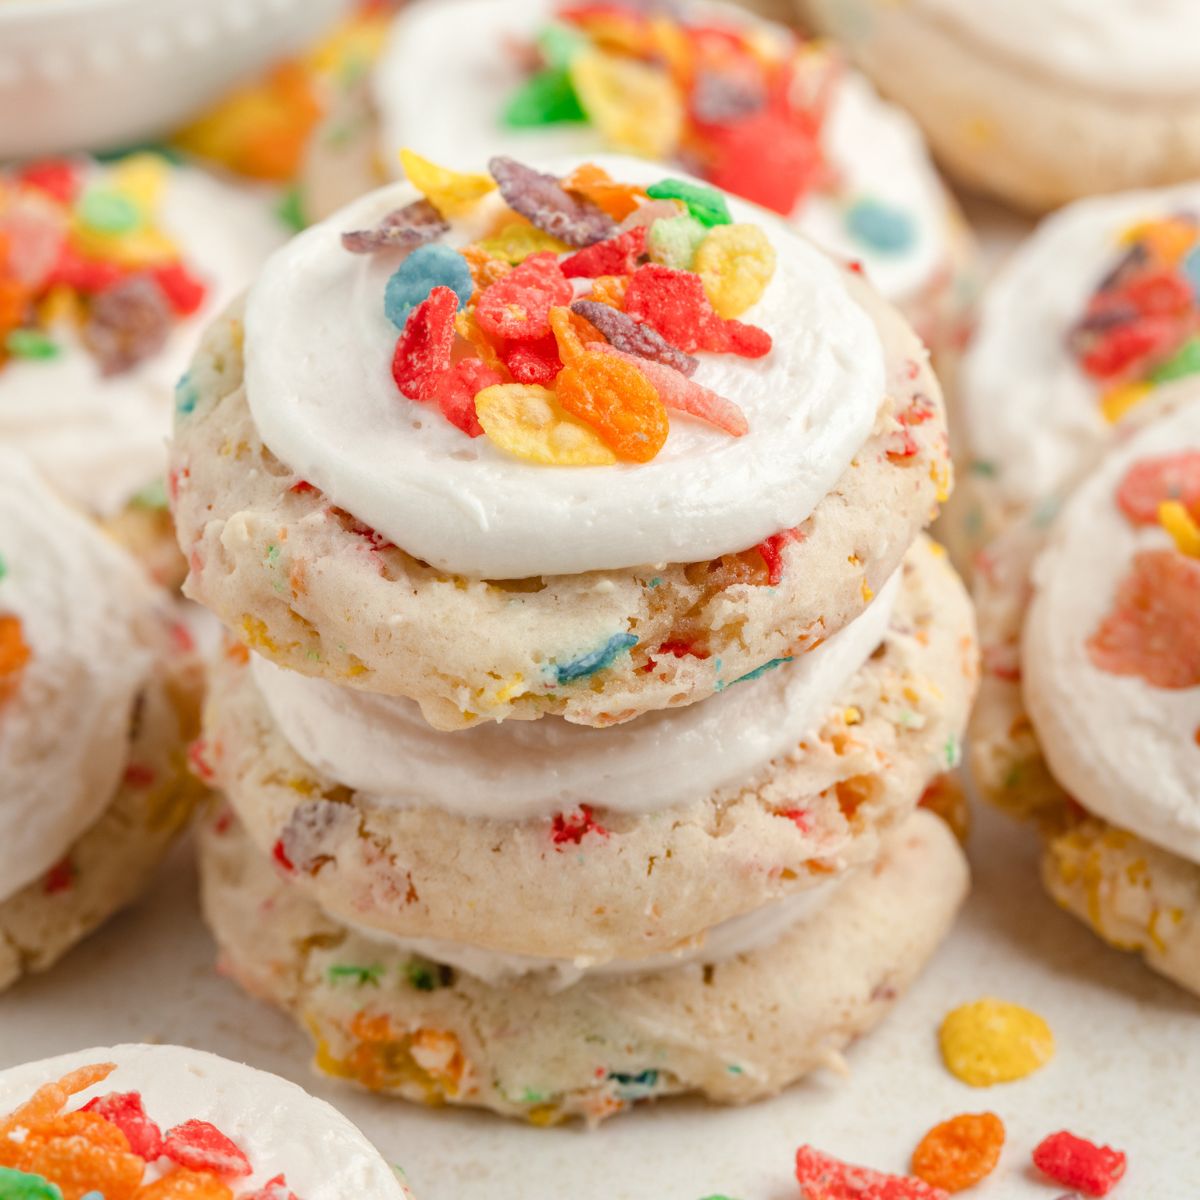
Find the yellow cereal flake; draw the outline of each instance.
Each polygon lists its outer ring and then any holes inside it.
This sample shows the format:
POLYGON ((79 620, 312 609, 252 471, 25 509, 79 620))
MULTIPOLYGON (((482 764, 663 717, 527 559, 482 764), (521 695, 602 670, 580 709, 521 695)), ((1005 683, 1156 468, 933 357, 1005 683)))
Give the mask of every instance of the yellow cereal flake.
POLYGON ((956 1077, 973 1087, 985 1087, 1024 1078, 1046 1064, 1053 1057, 1055 1046, 1052 1032, 1042 1016, 1022 1006, 992 998, 984 998, 955 1009, 944 1018, 939 1034, 940 1048, 945 1065, 956 1077))
POLYGON ((1132 382, 1116 386, 1104 393, 1100 401, 1101 410, 1106 420, 1111 423, 1116 423, 1128 412, 1142 402, 1153 390, 1153 384, 1146 382, 1132 382))
POLYGON ((684 125, 684 110, 679 92, 668 73, 647 63, 598 50, 591 50, 575 56, 569 67, 571 81, 582 107, 591 121, 611 148, 653 158, 669 157, 679 143, 684 125))
POLYGON ((701 277, 706 295, 719 315, 725 318, 739 318, 760 299, 775 271, 776 261, 775 251, 763 230, 757 226, 746 224, 728 224, 714 227, 708 233, 696 252, 692 269, 701 277))
POLYGON ((1123 231, 1119 241, 1124 245, 1146 244, 1151 254, 1152 259, 1172 266, 1178 264, 1192 248, 1196 240, 1196 228, 1189 221, 1176 217, 1172 218, 1157 218, 1138 223, 1123 231))
POLYGON ((472 210, 482 197, 495 190, 496 184, 488 175, 458 172, 438 165, 406 148, 400 151, 400 159, 406 177, 434 206, 445 217, 460 216, 472 210))
POLYGON ((1186 507, 1179 500, 1167 500, 1160 503, 1158 510, 1158 519, 1163 528, 1169 533, 1181 553, 1191 558, 1200 558, 1200 528, 1186 507))
POLYGON ((145 220, 150 218, 156 211, 161 201, 169 178, 170 168, 167 163, 160 155, 152 153, 138 153, 120 160, 111 166, 109 178, 112 188, 126 197, 136 205, 145 220))
POLYGON ((532 254, 549 251, 559 254, 571 250, 567 244, 518 217, 510 220, 488 237, 476 244, 489 255, 516 266, 532 254))
POLYGON ((575 466, 613 465, 617 457, 589 427, 574 419, 561 408, 553 392, 538 385, 501 384, 483 389, 475 398, 476 411, 485 435, 502 450, 524 460, 545 465, 575 466))

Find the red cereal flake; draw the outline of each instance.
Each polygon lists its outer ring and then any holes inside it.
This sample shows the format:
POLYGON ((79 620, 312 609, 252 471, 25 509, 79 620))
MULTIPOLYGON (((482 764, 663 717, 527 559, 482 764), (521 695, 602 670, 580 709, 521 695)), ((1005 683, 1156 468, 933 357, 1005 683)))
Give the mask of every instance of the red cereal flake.
POLYGON ((796 1155, 796 1176, 804 1200, 949 1200, 949 1193, 916 1178, 888 1175, 871 1169, 848 1164, 809 1146, 801 1146, 796 1155))
POLYGON ((1126 1155, 1121 1151, 1095 1144, 1066 1131, 1060 1131, 1045 1138, 1033 1151, 1033 1162, 1039 1169, 1057 1183, 1075 1190, 1088 1197, 1102 1197, 1108 1194, 1125 1174, 1127 1163, 1126 1155))
POLYGON ((561 264, 563 273, 568 278, 584 277, 591 278, 602 276, 631 274, 636 268, 638 259, 644 255, 647 232, 647 226, 638 225, 619 235, 584 248, 566 258, 561 264))
POLYGON ((279 1174, 267 1182, 261 1189, 240 1198, 240 1200, 299 1200, 290 1189, 283 1174, 279 1174))
POLYGON ((160 1127, 146 1114, 140 1092, 124 1093, 113 1092, 93 1099, 83 1106, 82 1111, 96 1113, 120 1129, 128 1141, 132 1152, 148 1162, 155 1162, 163 1154, 163 1138, 160 1127))
POLYGON ((475 318, 481 329, 492 337, 505 340, 530 340, 544 337, 550 333, 549 314, 551 308, 568 304, 574 292, 552 252, 545 251, 530 256, 482 292, 476 305, 475 318))
POLYGON ((75 870, 70 858, 66 856, 53 865, 47 872, 43 881, 43 892, 47 895, 61 894, 71 890, 75 876, 75 870))
POLYGON ((214 780, 215 773, 208 757, 209 745, 207 739, 200 738, 194 741, 189 745, 187 754, 188 764, 191 771, 200 781, 208 784, 214 780))
MULTIPOLYGON (((500 357, 515 381, 522 384, 550 385, 563 366, 555 334, 552 332, 540 338, 524 341, 505 343, 500 351, 500 357)), ((495 382, 504 382, 499 377, 495 382)))
POLYGON ((434 397, 440 378, 450 367, 455 335, 455 318, 459 298, 451 288, 439 286, 432 289, 428 297, 412 310, 397 340, 392 365, 393 378, 402 394, 413 400, 428 401, 434 397))
POLYGON ((979 1114, 961 1114, 935 1126, 923 1138, 913 1153, 912 1172, 927 1183, 955 1193, 973 1186, 988 1176, 998 1164, 1005 1140, 1005 1127, 999 1117, 990 1112, 979 1114))
POLYGON ((607 837, 609 832, 595 820, 591 806, 582 803, 576 812, 568 814, 558 813, 553 818, 551 835, 553 843, 558 846, 568 843, 579 845, 586 834, 591 833, 607 837))
POLYGON ((635 271, 626 290, 624 308, 629 315, 650 325, 671 344, 688 353, 700 350, 732 353, 751 358, 761 357, 771 351, 771 336, 763 330, 738 321, 722 319, 711 306, 699 276, 691 272, 676 270, 657 263, 645 263, 635 271))
POLYGON ((172 309, 177 316, 189 316, 197 312, 202 305, 207 294, 207 286, 189 272, 182 263, 174 263, 156 268, 152 273, 156 282, 165 295, 172 309))
POLYGON ((1113 609, 1087 641, 1088 656, 1097 668, 1115 675, 1140 677, 1152 686, 1168 689, 1189 689, 1200 685, 1200 606, 1195 601, 1200 592, 1200 560, 1186 557, 1171 549, 1143 551, 1134 556, 1131 568, 1118 587, 1113 609))
POLYGON ((123 776, 123 782, 126 786, 137 789, 151 787, 156 778, 156 773, 152 767, 144 764, 131 763, 126 766, 123 776))
POLYGON ((287 852, 282 838, 277 840, 272 848, 272 858, 286 873, 294 873, 296 869, 287 852))
POLYGON ((782 580, 784 572, 783 553, 786 546, 804 540, 804 534, 798 526, 772 535, 756 546, 768 570, 768 585, 777 586, 782 580))
POLYGON ((312 484, 304 480, 300 480, 289 489, 293 494, 316 494, 319 490, 312 484))
POLYGON ((483 431, 476 415, 474 397, 484 388, 504 382, 500 374, 479 359, 463 359, 441 377, 434 392, 433 399, 446 419, 470 437, 479 437, 483 431))
POLYGON ((1160 503, 1170 500, 1179 501, 1195 519, 1200 519, 1200 451, 1184 451, 1177 454, 1161 456, 1136 462, 1126 473, 1117 490, 1117 503, 1127 518, 1135 525, 1158 525, 1160 503))
POLYGON ((58 260, 45 283, 47 289, 60 284, 87 295, 94 294, 113 286, 126 276, 126 271, 114 263, 84 258, 64 243, 58 260))
POLYGON ((805 833, 810 832, 809 815, 807 810, 798 808, 792 808, 794 809, 782 810, 777 814, 781 817, 790 820, 797 828, 800 832, 805 833))
POLYGON ((247 1157, 237 1145, 209 1122, 193 1119, 176 1126, 169 1130, 163 1139, 162 1154, 183 1167, 199 1172, 208 1171, 226 1178, 242 1178, 251 1175, 253 1169, 247 1157))
POLYGON ((80 176, 75 164, 67 160, 49 159, 30 163, 19 170, 16 177, 19 182, 42 192, 66 206, 74 202, 80 187, 80 176))

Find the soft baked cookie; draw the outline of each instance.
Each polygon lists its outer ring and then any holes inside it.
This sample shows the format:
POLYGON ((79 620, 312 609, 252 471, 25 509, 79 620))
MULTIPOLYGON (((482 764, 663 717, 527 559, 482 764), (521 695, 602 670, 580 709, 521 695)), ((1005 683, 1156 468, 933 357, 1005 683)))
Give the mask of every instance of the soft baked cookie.
POLYGON ((226 817, 206 826, 201 839, 205 913, 221 947, 221 965, 248 990, 288 1010, 309 1029, 317 1044, 316 1066, 330 1074, 416 1101, 482 1106, 543 1125, 580 1115, 594 1122, 647 1098, 694 1091, 723 1103, 742 1103, 773 1094, 817 1066, 840 1064, 840 1051, 877 1022, 932 954, 966 893, 967 865, 950 831, 932 814, 917 812, 895 833, 877 862, 850 875, 829 898, 765 945, 721 960, 701 961, 634 977, 593 975, 566 988, 536 975, 500 986, 353 932, 325 915, 299 888, 269 871, 239 825, 226 817))
POLYGON ((1086 195, 1176 182, 1195 176, 1200 168, 1200 106, 1197 102, 1197 10, 1190 0, 1163 0, 1149 9, 1139 0, 1007 0, 1003 3, 953 0, 801 0, 814 27, 837 37, 882 90, 914 114, 939 159, 965 184, 984 189, 1021 208, 1042 211, 1086 195))
POLYGON ((82 517, 66 508, 18 455, 0 450, 0 778, 4 782, 0 815, 0 987, 26 972, 45 969, 111 914, 136 897, 187 818, 200 789, 185 765, 187 745, 195 733, 200 684, 197 660, 165 594, 148 584, 137 564, 82 517))
POLYGON ((175 386, 206 323, 243 289, 269 253, 283 241, 285 232, 267 196, 149 152, 101 163, 87 158, 29 163, 0 171, 0 440, 24 452, 64 497, 110 524, 111 530, 163 580, 180 574, 162 485, 175 386))
POLYGON ((971 769, 985 796, 1009 810, 1036 817, 1048 836, 1043 875, 1053 895, 1114 944, 1143 951, 1151 965, 1194 989, 1200 981, 1191 903, 1200 862, 1200 826, 1195 789, 1200 763, 1200 635, 1196 621, 1200 566, 1200 385, 1190 380, 1175 384, 1117 428, 1117 442, 1069 495, 1054 523, 1040 529, 1030 520, 1019 522, 985 552, 976 582, 984 668, 980 703, 971 729, 971 769))
POLYGON ((1013 519, 1048 503, 1112 437, 1114 422, 1156 393, 1161 385, 1200 370, 1200 186, 1191 184, 1155 192, 1136 192, 1081 201, 1047 218, 1001 269, 984 294, 977 333, 960 366, 955 389, 955 435, 959 485, 938 529, 963 564, 1013 519))
POLYGON ((351 1122, 328 1104, 278 1076, 195 1049, 159 1044, 125 1044, 83 1050, 0 1070, 0 1187, 15 1200, 136 1195, 148 1197, 225 1197, 229 1200, 343 1200, 351 1196, 383 1200, 412 1200, 400 1169, 391 1166, 351 1122))
MULTIPOLYGON (((369 125, 378 146, 377 160, 390 177, 402 177, 401 149, 466 170, 501 152, 521 159, 614 152, 642 154, 679 167, 784 215, 832 254, 862 263, 870 280, 906 315, 942 366, 948 367, 969 329, 975 286, 973 241, 911 118, 876 95, 870 84, 829 46, 799 40, 793 32, 730 5, 694 3, 674 5, 669 14, 632 4, 590 8, 547 0, 421 0, 398 13, 369 82, 378 129, 369 125), (455 97, 454 103, 429 103, 437 93, 455 97)), ((317 215, 328 215, 330 188, 339 188, 340 204, 372 184, 346 170, 343 151, 330 162, 315 160, 305 182, 317 215)))
POLYGON ((898 577, 860 618, 807 658, 688 708, 656 713, 607 731, 543 722, 483 726, 449 735, 426 728, 413 702, 376 697, 280 670, 261 660, 249 665, 241 648, 217 667, 206 715, 204 762, 259 848, 337 919, 415 939, 455 941, 538 959, 555 959, 561 974, 583 964, 702 953, 718 926, 745 914, 767 923, 765 911, 877 856, 881 839, 908 816, 933 776, 954 766, 977 678, 971 608, 940 547, 923 540, 912 549, 898 577))
MULTIPOLYGON (((633 160, 605 160, 646 219, 699 222, 676 201, 638 196, 639 187, 684 192, 712 222, 713 247, 747 239, 731 257, 713 253, 709 289, 738 288, 737 323, 713 315, 696 274, 653 261, 636 266, 632 283, 579 277, 564 295, 606 295, 614 304, 591 303, 595 322, 622 321, 619 294, 644 317, 623 326, 663 342, 653 323, 694 347, 687 325, 702 319, 752 341, 760 357, 655 349, 690 370, 717 422, 746 421, 741 437, 673 411, 666 443, 650 462, 616 461, 589 428, 547 404, 536 384, 493 392, 492 430, 470 439, 437 411, 408 401, 388 373, 397 331, 384 312, 389 276, 408 274, 396 250, 359 255, 342 248, 342 235, 372 227, 417 194, 402 184, 365 198, 277 254, 250 294, 245 320, 233 312, 211 329, 186 380, 172 451, 172 499, 180 540, 191 564, 187 593, 212 609, 254 648, 284 666, 358 688, 417 699, 431 723, 443 729, 551 713, 597 727, 701 699, 772 663, 801 655, 862 612, 948 491, 950 471, 940 393, 922 347, 902 320, 865 283, 758 210, 730 201, 734 225, 719 220, 724 198, 633 160), (531 430, 554 411, 552 426, 612 465, 547 466, 528 456, 548 453, 531 430)), ((490 192, 452 225, 451 238, 500 227, 468 253, 523 256, 547 239, 490 192)), ((497 159, 514 202, 537 214, 527 167, 497 159)), ((614 219, 544 176, 540 186, 611 234, 614 219)), ((460 312, 455 356, 478 345, 477 310, 501 279, 460 312)), ((500 344, 519 380, 540 369, 522 342, 500 344)), ((646 393, 625 358, 615 403, 646 393)), ((510 370, 490 345, 491 366, 470 359, 469 367, 501 380, 510 370)), ((593 374, 615 358, 585 347, 581 361, 593 374)), ((434 256, 453 271, 459 256, 437 241, 434 256)), ((484 191, 487 177, 450 176, 484 191)), ((689 388, 674 372, 661 387, 689 388)))

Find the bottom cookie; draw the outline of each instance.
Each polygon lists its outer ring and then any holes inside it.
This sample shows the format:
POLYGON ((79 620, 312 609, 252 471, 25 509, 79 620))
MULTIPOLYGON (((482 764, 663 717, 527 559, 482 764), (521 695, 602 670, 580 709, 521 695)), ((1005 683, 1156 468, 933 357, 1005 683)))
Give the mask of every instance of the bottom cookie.
POLYGON ((544 1125, 581 1115, 593 1123, 647 1098, 695 1091, 717 1102, 741 1103, 772 1095, 818 1066, 838 1063, 841 1049, 875 1025, 919 972, 948 930, 968 888, 967 864, 950 830, 933 814, 917 811, 898 832, 877 862, 843 879, 826 901, 770 945, 719 963, 698 962, 642 976, 590 976, 565 989, 538 975, 499 987, 352 931, 329 918, 257 852, 227 810, 209 822, 200 837, 204 909, 221 949, 222 967, 249 991, 291 1012, 316 1040, 316 1066, 327 1073, 416 1101, 479 1106, 544 1125))

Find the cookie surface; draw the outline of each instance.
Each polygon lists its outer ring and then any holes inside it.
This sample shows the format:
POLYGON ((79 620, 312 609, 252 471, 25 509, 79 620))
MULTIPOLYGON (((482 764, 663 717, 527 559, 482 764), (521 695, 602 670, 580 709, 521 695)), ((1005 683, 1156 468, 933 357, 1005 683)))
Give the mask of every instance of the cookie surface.
POLYGON ((817 1066, 836 1063, 839 1050, 876 1023, 921 967, 948 928, 967 887, 967 867, 954 838, 937 817, 919 811, 900 828, 878 862, 853 875, 832 900, 773 944, 725 962, 684 966, 632 979, 587 980, 561 991, 535 980, 498 988, 360 936, 329 919, 296 888, 270 871, 236 822, 206 827, 203 840, 205 914, 221 946, 223 966, 253 993, 287 1009, 315 1033, 318 1067, 330 1074, 417 1101, 481 1106, 546 1125, 577 1115, 594 1122, 648 1097, 695 1091, 719 1102, 740 1103, 772 1094, 817 1066))
MULTIPOLYGON (((263 855, 289 865, 297 886, 342 919, 405 936, 460 941, 519 954, 598 962, 689 950, 705 930, 766 903, 784 899, 878 853, 880 839, 912 810, 930 778, 957 762, 959 739, 974 691, 976 666, 972 618, 966 597, 938 547, 921 540, 909 554, 887 633, 878 649, 833 697, 817 731, 782 753, 767 747, 764 758, 723 779, 726 754, 691 743, 695 786, 680 797, 670 781, 597 765, 594 782, 549 759, 547 769, 562 785, 562 811, 551 813, 558 792, 546 791, 542 816, 505 821, 500 805, 519 803, 484 779, 477 804, 434 808, 416 792, 393 801, 349 788, 305 763, 281 734, 239 653, 219 666, 208 706, 205 753, 218 783, 240 814, 263 855), (478 901, 479 880, 494 880, 495 892, 485 904, 478 901)), ((650 754, 639 727, 648 718, 609 731, 574 731, 577 754, 650 754)), ((427 764, 414 766, 412 787, 474 789, 453 771, 465 762, 451 753, 445 775, 427 764)), ((720 728, 722 705, 754 735, 755 714, 734 693, 705 700, 720 728)), ((535 755, 541 724, 514 734, 523 754, 535 755)), ((486 735, 481 760, 497 760, 503 727, 486 735)), ((741 687, 770 689, 785 682, 786 668, 741 687)), ((709 718, 695 705, 671 716, 691 725, 709 718)), ((671 740, 688 736, 678 721, 671 740)), ((472 738, 471 731, 430 738, 472 738)))

